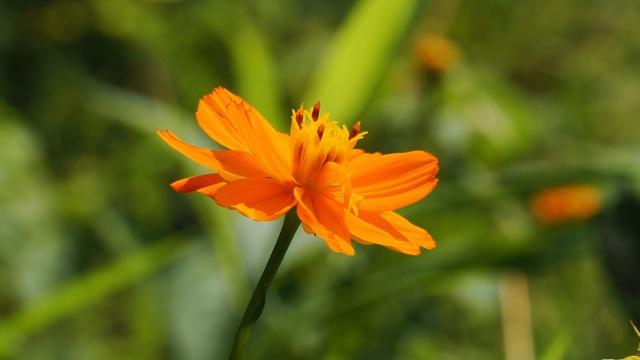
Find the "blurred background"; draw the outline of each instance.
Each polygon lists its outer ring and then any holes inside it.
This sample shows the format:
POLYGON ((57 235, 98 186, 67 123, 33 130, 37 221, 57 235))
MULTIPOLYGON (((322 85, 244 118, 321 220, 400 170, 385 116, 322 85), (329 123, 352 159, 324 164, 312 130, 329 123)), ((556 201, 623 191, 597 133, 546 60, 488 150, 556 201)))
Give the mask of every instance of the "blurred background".
POLYGON ((175 194, 168 185, 176 179, 207 172, 164 144, 154 130, 170 129, 187 142, 216 147, 197 127, 194 116, 199 98, 222 85, 249 101, 280 131, 287 131, 292 109, 322 101, 322 109, 349 127, 359 119, 368 135, 358 145, 369 151, 395 152, 422 149, 440 158, 439 186, 426 199, 400 212, 430 232, 438 247, 413 258, 376 246, 357 246, 354 258, 331 252, 320 238, 298 233, 267 299, 266 308, 245 351, 245 359, 617 359, 634 354, 639 341, 628 321, 640 322, 640 44, 640 2, 624 0, 559 1, 365 0, 354 1, 260 0, 12 0, 0 2, 0 359, 226 359, 238 322, 275 241, 281 222, 255 223, 197 194, 175 194))

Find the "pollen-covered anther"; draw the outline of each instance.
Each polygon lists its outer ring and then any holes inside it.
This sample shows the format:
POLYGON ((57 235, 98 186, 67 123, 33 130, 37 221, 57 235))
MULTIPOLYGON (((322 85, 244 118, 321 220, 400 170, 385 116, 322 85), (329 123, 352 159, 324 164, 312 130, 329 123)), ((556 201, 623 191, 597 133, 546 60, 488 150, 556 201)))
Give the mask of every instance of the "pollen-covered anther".
POLYGON ((295 118, 296 122, 298 125, 299 129, 302 129, 302 127, 304 120, 304 109, 301 107, 296 113, 295 118))
POLYGON ((313 120, 313 121, 317 121, 319 117, 320 109, 320 101, 318 101, 313 107, 311 116, 313 120))
POLYGON ((353 127, 351 131, 348 139, 350 140, 357 136, 360 130, 360 121, 358 121, 353 127))
POLYGON ((318 126, 317 133, 319 137, 320 141, 322 138, 324 133, 325 127, 324 123, 323 123, 318 126))

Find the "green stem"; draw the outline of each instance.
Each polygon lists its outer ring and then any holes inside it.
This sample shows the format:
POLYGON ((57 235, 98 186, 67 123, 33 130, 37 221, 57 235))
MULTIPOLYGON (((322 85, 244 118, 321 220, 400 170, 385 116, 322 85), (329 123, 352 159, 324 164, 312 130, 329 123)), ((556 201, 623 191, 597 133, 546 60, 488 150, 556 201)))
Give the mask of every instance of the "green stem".
POLYGON ((264 308, 266 299, 266 294, 285 255, 295 233, 300 224, 294 207, 285 216, 282 228, 270 257, 254 291, 240 323, 235 338, 232 350, 229 359, 234 360, 240 359, 245 345, 249 338, 253 327, 259 318, 264 308))

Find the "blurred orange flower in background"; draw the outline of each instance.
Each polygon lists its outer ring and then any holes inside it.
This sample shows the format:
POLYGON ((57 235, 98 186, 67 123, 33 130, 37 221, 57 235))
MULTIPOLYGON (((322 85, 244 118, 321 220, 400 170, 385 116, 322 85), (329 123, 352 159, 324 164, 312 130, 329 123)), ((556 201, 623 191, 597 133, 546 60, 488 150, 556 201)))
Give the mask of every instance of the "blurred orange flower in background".
POLYGON ((295 206, 305 231, 320 236, 333 251, 354 255, 351 239, 364 244, 378 244, 406 254, 420 254, 420 248, 433 249, 436 243, 425 230, 412 224, 393 210, 418 202, 431 192, 437 183, 438 162, 434 156, 423 151, 389 154, 367 153, 354 147, 367 132, 360 132, 359 121, 350 131, 329 118, 329 114, 320 115, 320 102, 307 112, 302 108, 292 114, 290 134, 278 133, 255 109, 242 99, 220 86, 201 100, 196 115, 200 127, 214 140, 230 150, 213 150, 196 147, 182 141, 169 131, 157 131, 162 139, 173 148, 194 161, 216 172, 191 177, 174 182, 171 186, 178 192, 200 192, 212 198, 221 206, 239 211, 243 215, 258 221, 269 221, 279 218, 295 206))
POLYGON ((416 51, 418 60, 420 64, 431 71, 442 72, 450 68, 459 61, 459 52, 457 46, 447 38, 445 36, 433 34, 427 34, 420 37, 416 44, 416 51))
POLYGON ((593 186, 582 184, 572 184, 569 185, 545 189, 535 194, 532 198, 530 203, 530 207, 533 214, 540 222, 548 224, 557 224, 574 221, 580 221, 589 219, 597 213, 601 206, 601 196, 599 191, 593 186))

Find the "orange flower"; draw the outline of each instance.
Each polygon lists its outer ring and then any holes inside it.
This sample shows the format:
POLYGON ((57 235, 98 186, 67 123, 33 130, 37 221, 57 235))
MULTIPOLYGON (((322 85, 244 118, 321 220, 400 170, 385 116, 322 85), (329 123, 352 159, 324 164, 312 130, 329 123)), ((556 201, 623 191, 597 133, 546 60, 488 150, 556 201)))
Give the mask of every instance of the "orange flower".
POLYGON ((590 218, 596 214, 599 210, 601 205, 601 196, 597 189, 590 185, 576 184, 545 189, 535 194, 532 198, 530 204, 531 210, 533 214, 540 222, 548 224, 558 224, 567 222, 585 220, 590 218))
POLYGON ((279 218, 294 206, 306 232, 320 236, 332 250, 350 255, 354 254, 351 238, 363 244, 378 244, 406 254, 419 254, 421 247, 433 250, 435 243, 429 234, 393 211, 416 202, 430 193, 437 183, 435 176, 438 170, 437 158, 423 151, 382 155, 378 153, 367 153, 353 147, 367 132, 359 132, 359 121, 350 132, 345 126, 341 127, 326 114, 320 116, 320 102, 307 112, 302 108, 293 112, 290 135, 277 132, 248 102, 220 87, 201 99, 196 115, 200 127, 214 140, 230 150, 209 150, 185 143, 168 130, 157 132, 166 143, 192 160, 217 172, 186 178, 170 184, 178 192, 200 192, 210 197, 221 206, 235 210, 257 221, 269 221, 279 218))
POLYGON ((416 50, 419 63, 428 69, 437 72, 443 72, 450 68, 458 62, 460 57, 457 46, 445 37, 441 35, 431 34, 421 36, 416 45, 416 50))

